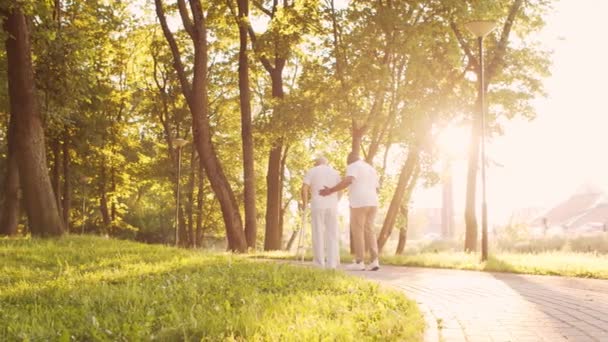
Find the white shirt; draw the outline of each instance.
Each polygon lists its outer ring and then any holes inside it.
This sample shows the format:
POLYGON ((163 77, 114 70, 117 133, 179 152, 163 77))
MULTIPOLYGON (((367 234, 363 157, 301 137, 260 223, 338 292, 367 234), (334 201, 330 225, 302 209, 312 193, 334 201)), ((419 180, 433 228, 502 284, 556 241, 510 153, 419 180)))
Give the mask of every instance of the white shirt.
POLYGON ((379 203, 378 200, 377 188, 379 187, 379 179, 375 169, 365 161, 359 160, 347 166, 346 176, 352 176, 354 181, 348 186, 349 192, 350 207, 353 208, 368 207, 373 206, 377 207, 379 203))
POLYGON ((309 170, 305 176, 303 182, 311 188, 312 195, 311 202, 311 209, 320 209, 337 208, 338 200, 338 196, 336 192, 328 196, 320 196, 318 192, 326 186, 331 188, 341 181, 339 173, 331 167, 327 165, 318 165, 309 170))

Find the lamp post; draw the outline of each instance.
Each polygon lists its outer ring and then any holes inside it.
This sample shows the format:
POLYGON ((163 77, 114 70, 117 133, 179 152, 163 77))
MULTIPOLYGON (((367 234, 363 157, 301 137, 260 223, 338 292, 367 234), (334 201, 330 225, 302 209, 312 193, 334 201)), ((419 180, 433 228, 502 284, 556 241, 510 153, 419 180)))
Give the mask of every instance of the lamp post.
POLYGON ((485 71, 483 53, 483 38, 491 32, 496 26, 496 22, 488 20, 476 20, 465 24, 466 28, 477 37, 479 49, 479 66, 478 75, 479 97, 480 99, 479 104, 481 132, 481 164, 482 186, 482 261, 486 261, 488 256, 488 242, 487 219, 486 185, 485 158, 486 121, 485 114, 485 84, 484 73, 485 71))
POLYGON ((179 242, 179 219, 180 197, 180 189, 181 167, 181 153, 182 149, 188 142, 187 140, 178 138, 173 141, 175 147, 177 148, 178 156, 177 174, 176 189, 176 209, 175 226, 176 224, 175 233, 175 246, 178 246, 179 242))

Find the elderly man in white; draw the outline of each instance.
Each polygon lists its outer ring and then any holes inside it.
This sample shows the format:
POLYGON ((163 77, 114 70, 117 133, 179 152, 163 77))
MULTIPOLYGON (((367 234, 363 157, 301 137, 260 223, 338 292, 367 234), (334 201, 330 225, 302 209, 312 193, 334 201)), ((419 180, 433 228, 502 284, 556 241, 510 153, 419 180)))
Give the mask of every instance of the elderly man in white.
POLYGON ((315 166, 308 171, 304 178, 301 192, 303 208, 307 206, 309 193, 312 193, 311 206, 312 228, 313 255, 313 261, 316 266, 336 269, 340 262, 339 257, 339 237, 337 211, 337 207, 339 199, 339 194, 335 193, 329 196, 320 196, 319 191, 325 187, 333 185, 340 181, 340 176, 338 172, 329 165, 325 157, 320 156, 315 159, 315 166))
POLYGON ((351 270, 365 270, 364 258, 365 250, 369 249, 371 256, 371 261, 368 267, 369 270, 376 271, 380 268, 378 257, 378 247, 376 237, 374 231, 374 223, 378 205, 378 193, 379 181, 377 173, 373 167, 364 161, 360 160, 357 154, 353 153, 348 154, 346 176, 339 182, 337 182, 332 186, 325 187, 318 193, 323 196, 331 196, 336 192, 348 187, 351 212, 351 228, 353 248, 355 255, 355 259, 352 265, 346 267, 351 270))

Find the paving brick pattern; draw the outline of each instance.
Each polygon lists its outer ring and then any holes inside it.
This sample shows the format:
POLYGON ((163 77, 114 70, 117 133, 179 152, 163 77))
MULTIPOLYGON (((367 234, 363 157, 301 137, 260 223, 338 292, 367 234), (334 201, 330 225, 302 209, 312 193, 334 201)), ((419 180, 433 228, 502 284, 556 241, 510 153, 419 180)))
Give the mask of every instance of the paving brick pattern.
POLYGON ((404 291, 407 296, 418 303, 425 316, 427 323, 426 341, 444 341, 491 342, 512 341, 516 342, 539 341, 608 341, 608 281, 604 280, 509 274, 437 269, 383 266, 379 272, 363 271, 353 271, 349 273, 395 287, 404 291))

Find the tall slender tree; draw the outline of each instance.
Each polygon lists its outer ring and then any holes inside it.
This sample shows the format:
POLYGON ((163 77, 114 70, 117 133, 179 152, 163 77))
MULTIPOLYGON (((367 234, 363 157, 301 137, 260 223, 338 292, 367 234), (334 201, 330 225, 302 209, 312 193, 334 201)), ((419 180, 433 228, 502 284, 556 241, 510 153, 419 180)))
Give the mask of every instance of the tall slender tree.
POLYGON ((239 64, 238 68, 239 80, 239 99, 241 115, 241 133, 243 156, 244 196, 245 218, 245 234, 248 248, 255 249, 257 236, 255 176, 254 167, 254 148, 252 128, 251 98, 249 80, 248 39, 249 15, 249 0, 237 0, 238 12, 237 17, 237 21, 239 32, 239 64))
POLYGON ((178 75, 183 94, 188 104, 193 120, 193 130, 194 142, 204 166, 208 179, 221 207, 225 225, 229 250, 244 252, 247 248, 247 243, 244 234, 242 222, 237 202, 216 152, 212 140, 208 114, 208 96, 207 92, 208 56, 206 19, 199 0, 189 0, 192 19, 184 0, 178 0, 178 6, 183 25, 193 44, 194 51, 193 72, 192 81, 188 80, 180 52, 173 33, 168 26, 163 4, 161 0, 155 0, 156 12, 166 39, 170 47, 174 60, 174 67, 178 75))

